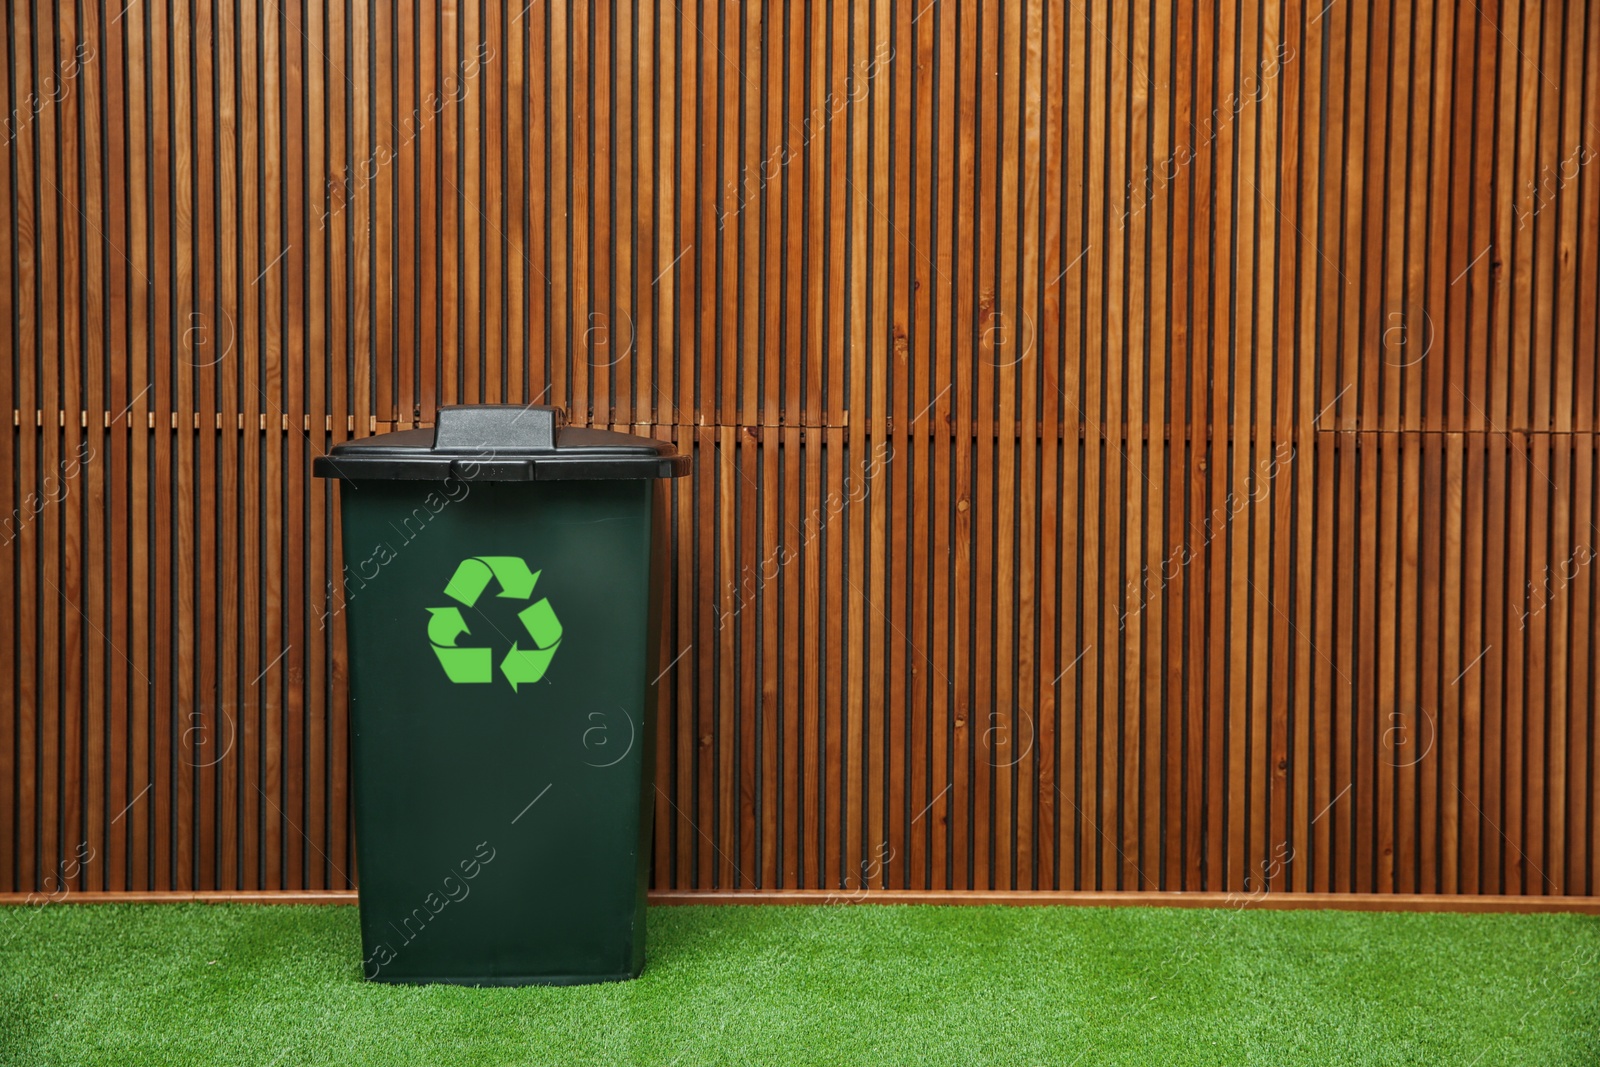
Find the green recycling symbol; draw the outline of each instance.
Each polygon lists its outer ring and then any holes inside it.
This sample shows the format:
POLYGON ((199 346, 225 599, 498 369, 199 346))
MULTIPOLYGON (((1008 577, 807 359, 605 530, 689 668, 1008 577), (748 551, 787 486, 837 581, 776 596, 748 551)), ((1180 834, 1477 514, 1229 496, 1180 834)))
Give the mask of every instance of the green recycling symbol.
MULTIPOLYGON (((444 594, 470 609, 475 606, 492 579, 499 584, 499 598, 531 600, 539 572, 530 571, 523 558, 504 556, 482 556, 462 560, 445 588, 444 594)), ((463 647, 456 644, 460 635, 472 633, 458 606, 429 607, 428 635, 434 652, 451 683, 488 683, 493 681, 493 652, 488 647, 463 647)), ((517 615, 534 647, 522 648, 516 639, 500 664, 500 671, 516 692, 518 685, 538 682, 547 670, 562 637, 561 625, 546 597, 528 604, 517 615)))

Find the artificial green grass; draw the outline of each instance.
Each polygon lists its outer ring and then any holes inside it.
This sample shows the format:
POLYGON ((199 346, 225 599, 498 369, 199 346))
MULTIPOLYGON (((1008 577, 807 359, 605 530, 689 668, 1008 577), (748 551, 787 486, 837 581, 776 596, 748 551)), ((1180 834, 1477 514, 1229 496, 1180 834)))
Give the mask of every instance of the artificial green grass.
POLYGON ((651 908, 648 964, 637 982, 584 987, 488 989, 363 983, 356 910, 351 907, 58 905, 0 910, 0 1064, 247 1064, 259 1067, 323 1064, 908 1064, 1308 1064, 1594 1065, 1600 1055, 1600 919, 1566 915, 1490 916, 1133 908, 872 906, 651 908))

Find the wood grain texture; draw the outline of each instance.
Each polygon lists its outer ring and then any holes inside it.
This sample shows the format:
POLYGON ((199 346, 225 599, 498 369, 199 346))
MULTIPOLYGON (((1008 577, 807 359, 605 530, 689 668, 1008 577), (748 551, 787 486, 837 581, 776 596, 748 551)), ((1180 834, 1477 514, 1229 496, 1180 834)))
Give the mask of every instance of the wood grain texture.
POLYGON ((396 5, 388 0, 52 0, 6 8, 0 284, 9 477, 0 480, 0 893, 341 893, 353 885, 344 601, 336 494, 308 466, 342 439, 431 423, 441 403, 554 402, 578 423, 662 436, 694 456, 695 474, 674 486, 660 693, 654 885, 667 899, 1086 893, 1093 899, 1407 901, 1424 908, 1594 895, 1600 844, 1595 541, 1600 540, 1600 8, 1591 0, 1524 6, 1409 0, 1234 3, 690 3, 396 5))

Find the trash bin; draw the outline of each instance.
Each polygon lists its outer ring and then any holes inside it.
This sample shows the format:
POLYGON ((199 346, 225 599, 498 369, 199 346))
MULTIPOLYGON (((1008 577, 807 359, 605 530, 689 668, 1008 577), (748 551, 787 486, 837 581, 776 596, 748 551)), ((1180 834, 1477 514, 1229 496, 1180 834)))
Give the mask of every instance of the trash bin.
POLYGON ((558 407, 486 405, 442 408, 434 429, 406 430, 343 443, 314 462, 315 475, 340 479, 344 569, 330 589, 322 624, 349 626, 356 842, 364 975, 372 980, 490 985, 579 983, 634 978, 643 970, 645 898, 653 794, 654 702, 665 532, 663 479, 687 474, 690 462, 668 443, 569 425, 558 407))

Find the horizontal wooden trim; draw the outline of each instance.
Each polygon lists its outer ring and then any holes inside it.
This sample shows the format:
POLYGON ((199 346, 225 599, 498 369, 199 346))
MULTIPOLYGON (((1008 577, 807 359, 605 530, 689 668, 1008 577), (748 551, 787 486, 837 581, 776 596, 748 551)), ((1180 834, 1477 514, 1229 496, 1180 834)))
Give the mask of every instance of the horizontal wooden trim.
POLYGON ((1549 437, 1554 438, 1581 438, 1600 439, 1600 430, 1574 429, 1543 429, 1522 427, 1500 428, 1469 427, 1465 428, 1399 428, 1318 426, 1314 429, 1318 436, 1367 438, 1374 437, 1402 437, 1411 439, 1460 437, 1477 439, 1518 437, 1523 438, 1549 437))
MULTIPOLYGON (((228 426, 241 433, 253 427, 258 432, 309 432, 316 426, 331 434, 337 421, 348 434, 357 431, 357 416, 266 414, 177 413, 89 411, 74 412, 13 409, 13 426, 63 429, 70 421, 85 429, 92 423, 108 429, 114 424, 130 429, 139 422, 152 431, 160 427, 176 432, 183 425, 198 433, 204 424, 218 433, 228 426)), ((1060 426, 1056 439, 1151 440, 1237 441, 1276 440, 1293 443, 1307 430, 1300 427, 1273 427, 1259 433, 1256 427, 1242 427, 1236 435, 1230 427, 1160 427, 1117 425, 1092 426, 1077 424, 1060 426)), ((1309 430, 1317 436, 1331 438, 1403 437, 1414 438, 1461 436, 1466 438, 1531 437, 1584 438, 1600 441, 1600 430, 1447 428, 1442 429, 1338 427, 1318 424, 1309 430)), ((606 423, 602 425, 644 433, 672 430, 682 432, 731 430, 736 434, 755 438, 773 432, 849 430, 848 411, 839 423, 760 423, 648 422, 606 423)), ((897 428, 893 417, 884 418, 882 433, 903 438, 959 438, 954 427, 928 420, 915 431, 897 428)), ((388 420, 369 415, 360 421, 368 433, 432 427, 433 421, 388 420)), ((1014 440, 1049 438, 1047 426, 1017 424, 1011 436, 1014 440)), ((979 437, 980 427, 975 422, 969 428, 972 439, 979 437)), ((868 425, 865 436, 872 438, 880 430, 868 425)), ((997 440, 1005 436, 997 427, 994 432, 997 440)))
POLYGON ((282 905, 291 904, 356 904, 359 896, 355 890, 295 890, 241 891, 72 891, 56 896, 40 892, 30 893, 0 892, 0 906, 42 906, 53 903, 94 904, 175 904, 182 903, 282 905))
MULTIPOLYGON (((1146 906, 1280 910, 1334 910, 1367 912, 1564 913, 1600 915, 1600 897, 1580 896, 1306 893, 1235 894, 1211 892, 1111 892, 911 890, 859 890, 855 891, 783 890, 748 892, 651 890, 648 903, 661 906, 694 905, 783 905, 906 904, 1038 906, 1146 906)), ((354 890, 284 891, 207 891, 69 892, 53 902, 85 904, 157 904, 180 903, 240 904, 357 904, 358 894, 354 890)), ((0 893, 0 906, 40 905, 52 900, 44 894, 0 893)))
MULTIPOLYGON (((29 425, 42 430, 47 425, 60 430, 71 421, 83 429, 93 423, 107 430, 115 425, 131 430, 137 422, 152 431, 160 427, 176 431, 183 425, 198 432, 204 422, 219 433, 227 425, 240 433, 251 427, 262 433, 273 429, 285 433, 293 429, 308 431, 319 422, 325 432, 333 432, 336 420, 348 432, 354 433, 358 423, 357 417, 352 415, 340 417, 303 415, 291 418, 288 414, 240 413, 225 415, 217 412, 206 418, 196 411, 182 417, 178 412, 130 414, 127 409, 120 413, 79 411, 73 414, 63 410, 52 413, 36 410, 29 414, 13 408, 13 427, 29 425)), ((369 416, 362 422, 370 432, 393 429, 395 424, 369 416)))
POLYGON ((840 891, 792 890, 759 892, 657 891, 649 894, 650 903, 660 905, 715 904, 923 904, 1041 906, 1149 906, 1203 908, 1246 908, 1276 910, 1315 910, 1492 913, 1563 913, 1600 914, 1600 896, 1509 896, 1421 894, 1295 893, 1238 894, 1214 892, 875 890, 840 891))

